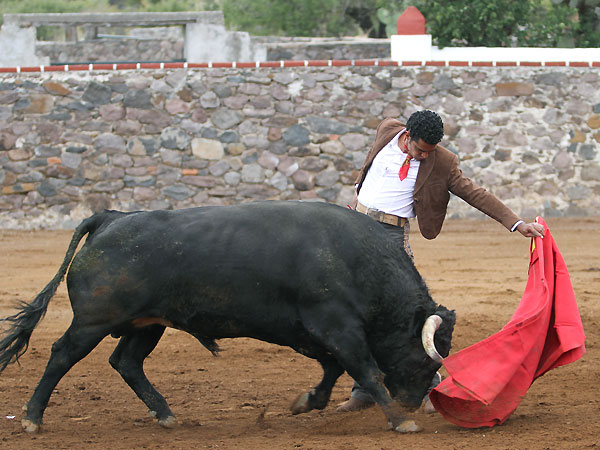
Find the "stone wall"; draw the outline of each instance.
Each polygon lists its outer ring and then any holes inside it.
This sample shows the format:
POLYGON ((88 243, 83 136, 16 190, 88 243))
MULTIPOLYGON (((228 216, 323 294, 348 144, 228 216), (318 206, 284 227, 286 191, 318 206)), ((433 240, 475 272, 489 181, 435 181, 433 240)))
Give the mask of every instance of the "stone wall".
MULTIPOLYGON (((147 61, 175 61, 184 59, 184 40, 179 27, 166 27, 162 28, 148 28, 145 36, 141 39, 135 39, 141 34, 137 29, 129 32, 129 37, 112 37, 74 42, 57 42, 49 41, 36 43, 36 55, 41 58, 48 58, 51 64, 84 63, 103 61, 115 62, 120 61, 142 62, 147 61), (175 31, 167 36, 159 36, 168 28, 179 31, 179 37, 175 31)), ((257 37, 256 37, 251 37, 251 46, 265 49, 265 59, 269 61, 290 60, 320 60, 341 59, 345 60, 378 59, 388 59, 390 55, 390 39, 342 38, 257 37)), ((219 61, 226 60, 222 56, 219 61)))
POLYGON ((391 55, 390 39, 378 39, 347 37, 339 38, 265 37, 253 37, 253 41, 266 47, 267 61, 292 60, 351 60, 374 59, 389 59, 391 55))
POLYGON ((147 62, 184 61, 184 39, 146 39, 124 38, 105 38, 87 41, 71 42, 36 42, 36 56, 41 57, 47 57, 50 64, 66 64, 104 62, 147 62))
MULTIPOLYGON (((262 199, 299 199, 327 201, 344 205, 352 200, 354 180, 374 136, 377 123, 386 116, 405 118, 422 107, 437 110, 445 120, 446 136, 443 143, 460 156, 463 172, 495 193, 527 220, 535 216, 596 215, 600 213, 600 78, 597 68, 531 67, 327 67, 126 71, 112 72, 0 73, 0 228, 71 228, 93 211, 109 208, 124 210, 183 208, 198 205, 222 205, 262 199)), ((454 197, 449 208, 449 217, 478 217, 482 214, 454 197)))

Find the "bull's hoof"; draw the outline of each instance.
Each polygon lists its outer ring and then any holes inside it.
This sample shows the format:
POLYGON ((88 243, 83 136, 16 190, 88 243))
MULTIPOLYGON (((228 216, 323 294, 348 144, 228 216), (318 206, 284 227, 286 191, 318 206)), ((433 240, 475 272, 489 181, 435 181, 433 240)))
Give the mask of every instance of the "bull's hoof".
POLYGON ((427 398, 424 403, 423 408, 423 412, 427 414, 432 414, 437 412, 433 404, 429 398, 427 398))
POLYGON ((350 399, 344 402, 337 405, 336 412, 351 412, 358 411, 369 408, 375 405, 375 402, 371 400, 362 400, 355 397, 351 397, 350 399))
POLYGON ((293 403, 290 408, 292 414, 295 415, 308 412, 312 409, 309 404, 310 394, 308 393, 303 393, 298 396, 293 403))
POLYGON ((414 433, 419 432, 423 430, 423 428, 418 425, 412 420, 407 420, 398 425, 395 429, 395 431, 401 433, 414 433))
POLYGON ((162 419, 158 420, 159 425, 160 425, 165 428, 173 428, 176 426, 177 422, 175 417, 173 416, 169 416, 164 419, 162 419))
POLYGON ((37 424, 28 419, 22 419, 21 423, 24 431, 28 433, 35 433, 39 432, 40 426, 40 424, 37 424))

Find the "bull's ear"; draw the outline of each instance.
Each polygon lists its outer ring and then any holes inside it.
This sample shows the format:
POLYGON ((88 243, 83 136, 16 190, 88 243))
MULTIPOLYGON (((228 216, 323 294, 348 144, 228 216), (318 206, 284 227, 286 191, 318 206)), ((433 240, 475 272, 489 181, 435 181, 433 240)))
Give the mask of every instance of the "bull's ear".
POLYGON ((440 316, 443 320, 444 326, 453 329, 456 321, 456 315, 454 310, 449 310, 442 305, 438 305, 435 314, 440 316))
POLYGON ((427 311, 423 306, 420 305, 416 307, 413 318, 412 329, 412 333, 414 337, 421 337, 422 329, 426 319, 429 315, 427 311))

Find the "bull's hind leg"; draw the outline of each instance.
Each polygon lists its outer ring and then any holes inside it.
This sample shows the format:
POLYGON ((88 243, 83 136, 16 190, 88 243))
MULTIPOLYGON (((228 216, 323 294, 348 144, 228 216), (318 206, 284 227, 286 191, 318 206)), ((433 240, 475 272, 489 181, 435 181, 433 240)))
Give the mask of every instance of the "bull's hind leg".
POLYGON ((53 344, 51 355, 43 375, 25 409, 26 415, 22 422, 23 429, 28 432, 37 432, 42 422, 43 414, 53 390, 61 379, 74 365, 88 354, 108 333, 108 329, 101 327, 83 327, 72 323, 63 336, 53 344))
POLYGON ((151 415, 158 419, 159 424, 165 427, 172 427, 175 423, 175 417, 164 398, 148 380, 143 370, 143 362, 156 346, 164 332, 165 327, 160 325, 153 325, 136 331, 132 334, 124 335, 109 360, 110 364, 115 368, 126 382, 149 409, 151 415))
POLYGON ((333 387, 338 379, 345 370, 332 357, 325 359, 318 359, 323 369, 324 373, 323 377, 320 383, 309 392, 302 394, 296 398, 291 407, 292 414, 298 414, 308 412, 314 409, 324 409, 329 401, 333 387))

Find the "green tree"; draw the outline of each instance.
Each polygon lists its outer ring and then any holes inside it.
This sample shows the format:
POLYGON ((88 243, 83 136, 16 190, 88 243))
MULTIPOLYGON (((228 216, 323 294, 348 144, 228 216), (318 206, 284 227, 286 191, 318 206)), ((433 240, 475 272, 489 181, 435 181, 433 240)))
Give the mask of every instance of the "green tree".
POLYGON ((378 0, 220 0, 220 8, 224 13, 227 27, 249 32, 254 35, 313 36, 335 36, 360 34, 362 30, 374 26, 371 18, 375 13, 378 0))
POLYGON ((572 19, 578 26, 574 29, 573 40, 574 47, 600 47, 600 0, 552 0, 552 4, 566 6, 575 9, 576 13, 572 19))
POLYGON ((549 0, 454 0, 450 2, 443 0, 426 0, 423 12, 427 20, 428 30, 439 47, 452 46, 543 46, 552 47, 571 40, 579 25, 571 19, 576 11, 568 5, 554 4, 549 0))

